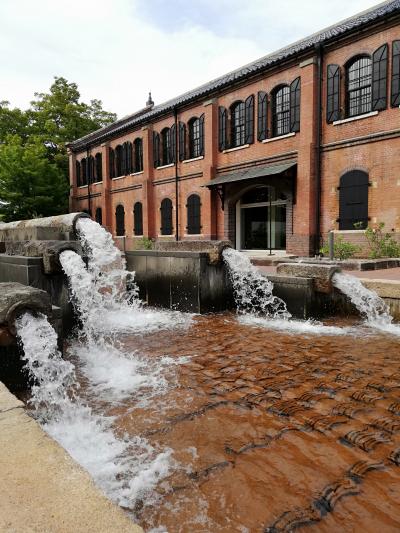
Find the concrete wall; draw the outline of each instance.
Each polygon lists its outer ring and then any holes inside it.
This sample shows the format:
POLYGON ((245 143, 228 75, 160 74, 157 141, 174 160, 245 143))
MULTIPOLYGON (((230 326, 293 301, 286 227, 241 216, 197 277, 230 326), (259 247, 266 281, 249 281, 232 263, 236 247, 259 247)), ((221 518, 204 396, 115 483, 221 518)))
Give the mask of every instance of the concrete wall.
POLYGON ((232 292, 227 272, 223 263, 211 265, 208 260, 208 254, 200 252, 170 252, 148 251, 133 251, 126 253, 127 269, 136 272, 135 280, 139 286, 140 296, 148 305, 173 309, 188 312, 203 313, 228 309, 233 306, 232 292))

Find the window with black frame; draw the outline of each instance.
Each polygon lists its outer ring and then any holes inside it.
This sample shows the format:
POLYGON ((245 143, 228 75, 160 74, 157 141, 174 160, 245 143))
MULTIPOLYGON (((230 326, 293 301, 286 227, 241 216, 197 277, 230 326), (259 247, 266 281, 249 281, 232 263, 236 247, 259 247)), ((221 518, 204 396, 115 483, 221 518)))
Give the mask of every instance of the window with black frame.
POLYGON ((368 225, 368 203, 369 177, 366 172, 359 170, 351 170, 340 177, 339 196, 339 229, 344 230, 365 229, 368 225))
POLYGON ((123 153, 123 149, 121 145, 118 145, 115 150, 116 167, 116 171, 117 177, 123 176, 122 175, 122 169, 123 153))
POLYGON ((81 175, 82 179, 81 180, 81 184, 82 186, 86 186, 88 183, 87 161, 84 157, 81 161, 81 175))
POLYGON ((79 188, 81 185, 81 165, 79 161, 76 161, 76 183, 79 188))
POLYGON ((245 143, 245 105, 243 101, 235 102, 231 107, 231 146, 232 148, 244 145, 245 143))
POLYGON ((197 235, 201 233, 201 203, 200 198, 197 194, 193 194, 188 197, 187 204, 187 234, 195 234, 197 235))
POLYGON ((139 172, 143 171, 143 143, 141 138, 137 138, 134 142, 134 172, 139 172))
POLYGON ((189 122, 189 158, 195 158, 201 156, 200 139, 200 122, 199 118, 194 117, 189 122))
POLYGON ((99 151, 95 156, 95 181, 97 182, 101 182, 102 180, 102 155, 99 151))
POLYGON ((166 128, 161 131, 162 150, 162 158, 161 165, 167 165, 171 163, 172 162, 171 157, 171 135, 170 128, 166 128))
POLYGON ((372 61, 370 57, 359 57, 348 64, 346 71, 346 102, 347 116, 350 117, 361 115, 370 112, 372 108, 372 61))
POLYGON ((172 235, 173 231, 172 217, 173 213, 173 209, 172 202, 168 197, 162 200, 160 209, 161 213, 161 235, 172 235))
POLYGON ((133 211, 134 219, 134 232, 135 236, 139 236, 143 235, 143 212, 142 203, 137 201, 134 205, 133 211))
POLYGON ((273 115, 272 116, 272 126, 273 136, 281 136, 290 133, 290 86, 282 86, 273 93, 272 98, 273 115))
POLYGON ((119 204, 116 208, 115 216, 116 218, 116 235, 119 236, 124 236, 125 234, 125 217, 124 206, 119 204))

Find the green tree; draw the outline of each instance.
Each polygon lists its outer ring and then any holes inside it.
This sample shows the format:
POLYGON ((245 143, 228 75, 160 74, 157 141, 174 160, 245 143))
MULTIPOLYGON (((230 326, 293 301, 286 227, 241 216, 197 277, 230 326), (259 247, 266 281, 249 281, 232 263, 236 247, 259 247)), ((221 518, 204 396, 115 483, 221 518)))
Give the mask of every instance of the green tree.
POLYGON ((0 209, 4 221, 8 221, 54 215, 67 212, 68 206, 68 192, 69 186, 63 173, 56 163, 50 161, 47 153, 48 149, 40 139, 32 137, 25 145, 20 136, 14 135, 6 138, 6 142, 0 145, 0 197, 3 204, 0 209))
POLYGON ((69 83, 64 77, 56 77, 48 93, 36 93, 29 110, 10 109, 7 101, 0 102, 0 147, 2 151, 0 175, 0 215, 6 220, 16 220, 22 217, 56 214, 67 212, 69 183, 68 174, 68 160, 66 143, 75 140, 116 120, 116 114, 103 110, 101 100, 91 100, 89 104, 80 101, 80 94, 76 83, 69 83), (24 168, 17 162, 16 153, 24 162, 24 168), (29 184, 29 174, 34 182, 29 184), (38 176, 39 170, 44 175, 38 176))
POLYGON ((28 134, 28 118, 26 113, 17 108, 10 109, 8 101, 0 101, 0 143, 5 142, 7 135, 12 135, 16 134, 25 139, 28 134))
POLYGON ((35 99, 31 103, 31 108, 28 112, 30 120, 31 133, 42 136, 46 142, 50 142, 59 146, 83 136, 116 120, 116 115, 103 110, 101 100, 92 100, 88 105, 80 101, 80 94, 76 83, 69 83, 64 77, 56 77, 48 93, 35 93, 35 99))

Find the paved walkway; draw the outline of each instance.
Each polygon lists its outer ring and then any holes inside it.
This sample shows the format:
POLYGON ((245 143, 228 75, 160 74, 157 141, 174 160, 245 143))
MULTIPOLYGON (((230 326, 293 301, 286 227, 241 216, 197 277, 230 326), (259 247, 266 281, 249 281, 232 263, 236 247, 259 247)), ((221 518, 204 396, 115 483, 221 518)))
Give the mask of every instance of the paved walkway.
POLYGON ((78 466, 64 450, 42 430, 38 424, 25 413, 23 404, 12 395, 0 381, 0 532, 5 533, 143 533, 142 529, 134 524, 120 508, 113 504, 95 487, 88 473, 78 466))
MULTIPOLYGON (((400 281, 400 268, 390 268, 388 269, 383 269, 367 271, 360 271, 354 270, 344 271, 348 274, 359 278, 372 279, 389 280, 400 281)), ((260 271, 267 274, 276 274, 276 266, 259 266, 260 271)))

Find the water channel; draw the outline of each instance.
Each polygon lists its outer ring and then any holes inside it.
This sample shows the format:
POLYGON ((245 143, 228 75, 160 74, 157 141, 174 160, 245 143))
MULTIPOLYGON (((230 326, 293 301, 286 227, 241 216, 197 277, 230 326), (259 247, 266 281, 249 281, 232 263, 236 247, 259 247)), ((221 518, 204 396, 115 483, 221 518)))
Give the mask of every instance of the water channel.
POLYGON ((125 292, 127 274, 122 256, 114 246, 110 234, 87 218, 78 222, 81 240, 88 257, 88 267, 72 250, 61 253, 61 263, 70 280, 72 297, 81 319, 81 328, 66 342, 64 360, 58 350, 56 335, 44 316, 22 315, 17 324, 28 370, 35 378, 28 407, 44 428, 89 472, 98 486, 149 532, 155 533, 292 531, 316 526, 319 531, 396 531, 400 530, 400 371, 399 364, 400 326, 393 324, 383 301, 344 275, 335 275, 334 284, 351 298, 364 317, 360 319, 332 319, 322 322, 292 320, 284 302, 272 295, 272 286, 244 256, 231 249, 224 253, 231 275, 238 312, 203 316, 148 309, 139 301, 136 290, 125 292))

